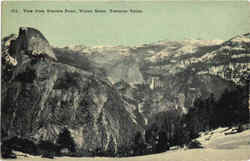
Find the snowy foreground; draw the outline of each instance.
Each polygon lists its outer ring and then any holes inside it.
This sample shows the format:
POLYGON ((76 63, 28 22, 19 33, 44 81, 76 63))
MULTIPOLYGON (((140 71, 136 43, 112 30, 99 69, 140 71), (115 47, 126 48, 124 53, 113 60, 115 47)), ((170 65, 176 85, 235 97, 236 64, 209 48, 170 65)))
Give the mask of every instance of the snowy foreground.
MULTIPOLYGON (((158 154, 141 156, 124 158, 119 158, 97 157, 86 157, 82 158, 64 157, 56 157, 54 160, 61 161, 96 161, 100 160, 113 161, 152 161, 210 161, 250 161, 250 130, 247 130, 240 133, 227 135, 223 134, 226 132, 231 132, 225 128, 220 128, 207 134, 203 134, 200 138, 196 139, 201 142, 204 147, 203 149, 186 149, 172 150, 162 153, 158 154)), ((30 156, 26 157, 19 155, 15 161, 54 161, 52 159, 42 158, 38 156, 30 156)))

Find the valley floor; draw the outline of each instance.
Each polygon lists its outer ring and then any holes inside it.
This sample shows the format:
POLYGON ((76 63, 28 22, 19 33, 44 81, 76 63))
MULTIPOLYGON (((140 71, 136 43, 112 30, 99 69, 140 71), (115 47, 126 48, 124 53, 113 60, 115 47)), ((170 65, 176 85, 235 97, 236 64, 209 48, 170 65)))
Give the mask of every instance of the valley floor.
MULTIPOLYGON (((198 140, 201 142, 204 147, 203 149, 187 149, 171 150, 163 153, 151 155, 140 156, 136 157, 120 158, 96 157, 73 158, 69 157, 56 157, 56 161, 99 161, 103 160, 110 161, 165 161, 250 161, 250 130, 242 131, 244 132, 233 134, 227 135, 223 134, 231 131, 224 128, 220 128, 210 132, 206 134, 202 134, 202 136, 196 140, 198 140)), ((20 156, 14 161, 52 161, 52 159, 48 159, 39 157, 29 156, 27 157, 20 156)))

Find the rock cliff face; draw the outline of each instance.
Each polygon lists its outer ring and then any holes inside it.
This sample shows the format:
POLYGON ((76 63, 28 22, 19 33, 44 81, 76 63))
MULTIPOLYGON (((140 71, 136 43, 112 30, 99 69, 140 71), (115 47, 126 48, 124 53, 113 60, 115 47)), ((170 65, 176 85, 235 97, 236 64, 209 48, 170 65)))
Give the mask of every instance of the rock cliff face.
MULTIPOLYGON (((102 78, 97 74, 90 70, 71 65, 66 64, 62 61, 55 62, 50 59, 44 59, 37 57, 30 57, 27 49, 32 49, 33 47, 22 48, 22 44, 28 39, 25 37, 21 39, 19 35, 13 43, 19 50, 13 50, 13 44, 8 44, 9 39, 4 39, 2 45, 7 50, 8 54, 17 60, 17 65, 10 64, 4 59, 2 63, 2 92, 1 90, 2 100, 1 106, 2 114, 2 118, 1 126, 3 131, 8 134, 8 137, 17 136, 30 139, 34 141, 45 140, 49 140, 55 142, 59 134, 65 127, 70 130, 73 138, 77 145, 78 151, 95 151, 95 150, 116 152, 120 148, 129 146, 134 138, 135 132, 143 130, 141 122, 136 115, 140 115, 137 111, 137 105, 125 100, 116 89, 111 86, 109 81, 102 78)), ((32 32, 28 33, 31 38, 33 34, 39 35, 35 29, 32 32)), ((42 37, 40 38, 48 44, 46 38, 42 37)), ((85 61, 87 65, 91 63, 85 61)))
POLYGON ((12 35, 2 40, 2 48, 9 59, 2 59, 2 100, 1 104, 2 110, 2 129, 7 132, 9 137, 14 136, 19 136, 36 140, 50 140, 54 142, 61 130, 65 127, 70 130, 79 151, 100 149, 102 151, 111 151, 116 152, 120 148, 129 147, 137 131, 143 132, 144 126, 150 124, 154 115, 174 108, 181 113, 187 113, 197 97, 207 98, 212 92, 217 100, 226 89, 231 89, 236 85, 246 86, 249 82, 250 68, 250 38, 249 34, 237 36, 225 42, 217 40, 210 41, 200 40, 189 40, 178 42, 173 41, 167 42, 160 42, 133 47, 117 46, 106 46, 88 47, 79 45, 62 48, 52 47, 39 31, 35 29, 28 33, 28 37, 12 35), (34 49, 33 43, 26 43, 27 39, 31 39, 34 33, 42 43, 37 47, 44 47, 51 53, 58 60, 31 56, 30 51, 34 49))

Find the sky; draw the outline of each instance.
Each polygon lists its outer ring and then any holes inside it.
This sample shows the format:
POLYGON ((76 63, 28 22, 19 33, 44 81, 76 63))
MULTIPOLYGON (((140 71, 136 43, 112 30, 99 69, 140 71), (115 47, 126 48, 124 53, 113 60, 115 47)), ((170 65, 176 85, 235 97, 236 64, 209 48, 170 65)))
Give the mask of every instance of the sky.
POLYGON ((176 2, 171 1, 167 2, 160 1, 148 2, 143 1, 103 2, 72 2, 66 1, 64 2, 3 2, 2 7, 2 38, 12 33, 18 34, 18 28, 22 26, 33 27, 41 31, 51 44, 55 46, 82 45, 92 46, 101 45, 120 45, 131 46, 160 41, 194 39, 203 39, 207 40, 218 39, 226 40, 239 34, 250 32, 250 3, 246 2, 213 2, 205 1, 201 2, 197 1, 189 2, 182 1, 176 2), (77 11, 77 13, 24 13, 23 9, 42 10, 63 10, 68 9, 77 11), (141 10, 143 13, 110 13, 109 9, 120 10, 128 10, 132 9, 141 10), (107 10, 107 13, 79 13, 79 9, 88 10, 107 10))

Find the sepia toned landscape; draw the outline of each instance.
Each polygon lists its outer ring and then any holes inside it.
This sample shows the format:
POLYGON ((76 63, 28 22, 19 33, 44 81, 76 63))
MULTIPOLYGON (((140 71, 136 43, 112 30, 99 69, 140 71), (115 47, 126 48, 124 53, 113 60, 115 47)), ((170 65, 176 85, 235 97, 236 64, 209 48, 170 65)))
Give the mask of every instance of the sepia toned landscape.
POLYGON ((50 158, 61 160, 165 160, 177 161, 182 160, 226 160, 230 161, 241 160, 246 160, 250 158, 249 102, 250 34, 237 35, 226 41, 218 40, 200 40, 164 41, 134 46, 92 46, 77 45, 62 47, 57 47, 50 44, 41 31, 30 27, 20 27, 18 35, 12 34, 2 39, 1 114, 2 141, 1 148, 3 158, 17 158, 17 160, 46 160, 50 158))

